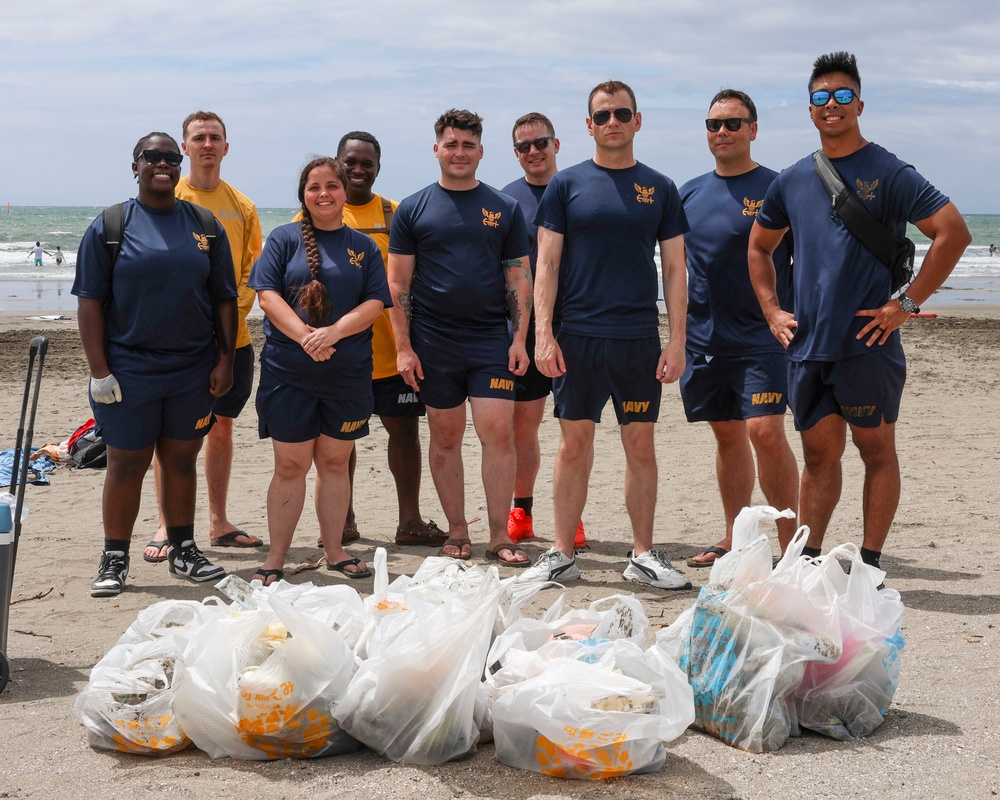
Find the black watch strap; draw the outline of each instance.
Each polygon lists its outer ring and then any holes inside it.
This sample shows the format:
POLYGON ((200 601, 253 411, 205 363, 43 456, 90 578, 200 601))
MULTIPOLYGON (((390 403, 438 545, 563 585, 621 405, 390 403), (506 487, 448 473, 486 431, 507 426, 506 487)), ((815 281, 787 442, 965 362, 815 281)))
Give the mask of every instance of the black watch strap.
POLYGON ((915 314, 920 312, 920 307, 910 298, 904 294, 900 294, 897 298, 900 304, 902 310, 910 314, 915 314))

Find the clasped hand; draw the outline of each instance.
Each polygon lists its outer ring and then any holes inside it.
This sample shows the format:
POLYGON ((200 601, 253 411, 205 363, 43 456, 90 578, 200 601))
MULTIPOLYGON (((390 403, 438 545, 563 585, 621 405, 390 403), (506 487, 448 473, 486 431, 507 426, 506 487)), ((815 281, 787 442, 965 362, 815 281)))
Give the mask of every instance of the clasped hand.
POLYGON ((324 361, 330 359, 337 350, 332 346, 340 339, 333 326, 317 328, 307 326, 309 332, 301 339, 300 344, 305 352, 315 361, 324 361))

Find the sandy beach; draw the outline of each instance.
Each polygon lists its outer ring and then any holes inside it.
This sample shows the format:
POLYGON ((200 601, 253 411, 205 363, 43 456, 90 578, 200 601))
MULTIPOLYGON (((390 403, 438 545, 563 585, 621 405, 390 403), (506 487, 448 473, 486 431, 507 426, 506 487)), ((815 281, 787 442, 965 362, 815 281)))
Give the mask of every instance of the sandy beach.
MULTIPOLYGON (((212 588, 170 579, 165 566, 143 563, 140 550, 155 529, 156 508, 152 476, 148 476, 131 552, 132 566, 124 594, 101 601, 88 596, 100 553, 102 470, 56 469, 48 487, 28 487, 26 502, 32 511, 22 530, 8 626, 12 679, 0 700, 0 798, 93 798, 98 791, 136 798, 160 796, 266 798, 351 796, 361 798, 640 798, 957 797, 991 797, 1000 792, 1000 680, 997 676, 1000 612, 997 476, 1000 472, 1000 308, 935 305, 936 319, 911 319, 902 332, 910 368, 897 435, 903 479, 901 504, 881 563, 906 605, 901 684, 883 725, 865 741, 839 742, 806 732, 776 753, 757 755, 737 751, 702 733, 689 731, 669 746, 666 764, 660 773, 602 782, 566 782, 498 764, 491 743, 466 759, 434 767, 400 767, 369 751, 312 761, 250 762, 215 760, 194 749, 158 760, 90 749, 72 706, 91 669, 143 608, 164 598, 202 599, 212 588)), ((598 428, 594 473, 584 520, 591 547, 578 559, 584 576, 565 591, 568 606, 581 606, 612 593, 636 592, 655 627, 670 624, 695 598, 709 571, 684 567, 684 559, 721 538, 722 514, 714 474, 715 445, 707 425, 686 423, 676 385, 665 388, 657 433, 660 485, 655 542, 695 584, 691 591, 664 592, 622 582, 621 571, 631 539, 622 494, 624 461, 612 412, 598 428)), ((76 328, 75 311, 0 313, 0 436, 5 449, 14 445, 30 337, 40 332, 50 338, 33 443, 63 440, 90 415, 86 400, 87 370, 76 328), (64 314, 66 320, 28 321, 36 313, 64 314)), ((391 544, 396 521, 384 430, 373 419, 371 435, 359 443, 355 502, 362 539, 348 549, 368 560, 380 544, 388 548, 390 575, 414 572, 427 550, 391 544)), ((258 440, 252 405, 236 425, 230 518, 249 532, 266 536, 264 497, 272 466, 270 442, 258 440)), ((827 534, 826 547, 860 539, 862 464, 849 443, 844 465, 844 492, 827 534)), ((527 548, 532 558, 549 544, 552 521, 551 474, 559 427, 549 413, 541 428, 543 463, 536 490, 535 539, 527 548)), ((247 579, 261 562, 260 552, 207 547, 204 491, 198 498, 197 536, 213 561, 247 579)), ((466 438, 467 515, 485 519, 477 443, 471 429, 466 438)), ((310 495, 288 562, 317 558, 317 528, 310 495)), ((421 499, 425 516, 444 521, 425 465, 421 499)), ((291 581, 324 584, 341 581, 324 570, 289 576, 291 581)), ((482 563, 487 530, 482 522, 472 525, 475 561, 482 563)), ((536 614, 555 601, 559 590, 546 590, 532 604, 536 614)), ((786 423, 797 458, 802 450, 789 417, 786 423)), ((373 590, 369 579, 351 583, 364 594, 373 590)), ((260 345, 259 317, 252 328, 260 345)))

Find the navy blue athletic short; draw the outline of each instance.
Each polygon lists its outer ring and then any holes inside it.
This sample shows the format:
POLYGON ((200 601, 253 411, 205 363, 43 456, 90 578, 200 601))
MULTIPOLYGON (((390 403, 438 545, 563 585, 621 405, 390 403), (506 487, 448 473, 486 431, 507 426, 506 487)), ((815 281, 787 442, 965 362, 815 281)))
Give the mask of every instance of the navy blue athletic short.
POLYGON ((457 407, 470 397, 493 398, 515 400, 515 377, 508 369, 510 339, 505 330, 495 334, 471 334, 467 331, 453 331, 446 334, 423 326, 414 325, 411 329, 411 340, 414 350, 419 357, 425 378, 420 385, 420 397, 428 408, 445 409, 457 407))
POLYGON ((211 347, 188 363, 178 366, 178 355, 110 346, 108 353, 109 365, 121 388, 122 400, 112 404, 90 403, 106 444, 122 450, 141 450, 153 445, 161 437, 182 440, 196 440, 204 437, 212 427, 214 399, 209 388, 210 374, 216 363, 215 348, 211 347))
POLYGON ((528 330, 526 342, 526 347, 530 362, 526 372, 523 376, 514 376, 515 384, 515 402, 521 402, 533 401, 547 397, 552 392, 552 379, 541 374, 536 367, 534 354, 535 346, 534 319, 533 316, 528 330))
POLYGON ((360 398, 342 399, 322 398, 307 390, 278 381, 268 369, 262 365, 260 381, 256 397, 256 408, 258 415, 258 430, 260 438, 272 438, 279 442, 296 443, 310 441, 322 435, 341 440, 355 440, 369 434, 369 419, 373 411, 374 399, 372 393, 360 398))
POLYGON ((213 412, 218 416, 230 418, 237 418, 245 406, 251 394, 254 375, 254 352, 252 344, 237 348, 235 354, 233 372, 233 386, 227 394, 217 399, 213 412))
POLYGON ((371 381, 374 395, 374 412, 378 417, 399 418, 413 418, 425 415, 425 407, 419 394, 410 387, 400 375, 396 375, 385 378, 371 381))
POLYGON ((680 380, 680 391, 688 422, 722 422, 747 419, 752 417, 784 414, 787 403, 787 361, 783 353, 769 353, 752 356, 733 357, 707 356, 687 349, 685 371, 680 380))
POLYGON ((557 338, 566 366, 566 373, 552 380, 556 417, 563 419, 600 421, 602 411, 608 400, 612 399, 618 423, 622 425, 634 422, 655 422, 658 417, 662 387, 656 376, 656 369, 661 352, 659 338, 654 336, 630 340, 590 337, 560 333, 557 338))
POLYGON ((828 415, 838 414, 852 425, 865 428, 878 428, 884 419, 887 423, 895 423, 898 418, 901 399, 906 377, 906 365, 901 346, 890 349, 888 344, 883 350, 873 348, 872 352, 832 362, 805 361, 788 363, 789 402, 797 430, 807 430, 828 415))

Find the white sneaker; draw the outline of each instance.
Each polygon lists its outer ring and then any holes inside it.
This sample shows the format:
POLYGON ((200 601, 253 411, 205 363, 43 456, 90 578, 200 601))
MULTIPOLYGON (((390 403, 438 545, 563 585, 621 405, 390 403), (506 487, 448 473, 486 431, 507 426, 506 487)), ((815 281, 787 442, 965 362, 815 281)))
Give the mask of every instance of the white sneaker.
POLYGON ((105 551, 102 555, 97 578, 92 584, 91 597, 113 597, 121 594, 129 569, 129 555, 122 551, 105 551))
POLYGON ((534 565, 528 568, 517 578, 518 582, 563 582, 579 579, 581 574, 576 564, 575 557, 568 557, 554 548, 550 548, 540 555, 534 565))
POLYGON ((664 551, 651 549, 634 558, 629 550, 629 562, 623 573, 623 578, 630 581, 645 583, 657 588, 676 590, 690 589, 693 585, 687 578, 673 568, 664 551))
POLYGON ((195 582, 204 582, 223 578, 226 574, 225 569, 210 563, 193 541, 189 541, 179 548, 169 545, 168 550, 168 570, 171 577, 182 578, 195 582))

